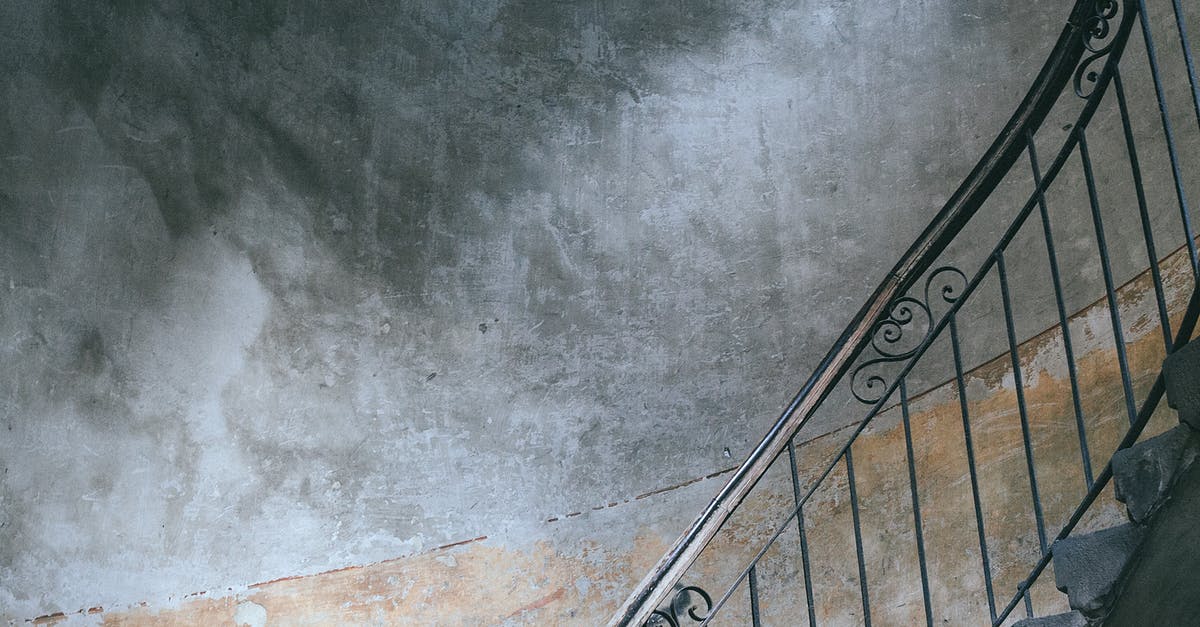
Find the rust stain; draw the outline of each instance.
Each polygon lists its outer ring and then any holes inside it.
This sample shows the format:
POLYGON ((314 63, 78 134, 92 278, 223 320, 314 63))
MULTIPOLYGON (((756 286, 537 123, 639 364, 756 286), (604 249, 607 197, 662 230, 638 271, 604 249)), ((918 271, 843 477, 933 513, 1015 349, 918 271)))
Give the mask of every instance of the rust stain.
POLYGON ((542 608, 554 602, 562 599, 565 595, 565 589, 560 587, 553 593, 525 606, 518 609, 504 618, 508 619, 513 618, 524 613, 542 608))
POLYGON ((483 535, 470 539, 442 545, 432 550, 433 551, 438 551, 486 540, 489 536, 483 535))
POLYGON ((695 484, 701 481, 713 478, 735 471, 738 467, 734 466, 703 476, 695 478, 679 483, 647 492, 634 497, 634 500, 640 500, 695 484))

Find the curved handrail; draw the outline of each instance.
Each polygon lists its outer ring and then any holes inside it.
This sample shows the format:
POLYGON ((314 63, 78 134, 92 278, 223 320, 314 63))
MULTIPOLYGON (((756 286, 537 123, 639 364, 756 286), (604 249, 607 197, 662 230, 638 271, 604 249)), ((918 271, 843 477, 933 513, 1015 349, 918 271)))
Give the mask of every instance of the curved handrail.
MULTIPOLYGON (((947 266, 936 269, 927 278, 925 289, 927 302, 931 280, 943 271, 950 270, 959 274, 965 284, 946 299, 950 307, 931 327, 920 344, 900 357, 911 358, 873 402, 859 397, 860 401, 873 405, 868 417, 861 421, 830 464, 777 528, 771 538, 739 576, 736 583, 719 598, 703 622, 702 626, 723 607, 736 585, 741 583, 793 519, 840 459, 848 455, 852 445, 908 374, 922 354, 945 329, 988 274, 1000 261, 1003 253, 1039 202, 1046 190, 1057 177, 1068 159, 1081 144, 1082 130, 1088 127, 1115 74, 1115 68, 1122 55, 1136 12, 1126 1, 1126 9, 1115 37, 1103 49, 1091 50, 1075 72, 1075 93, 1087 101, 1072 126, 1073 130, 1045 172, 1040 176, 1034 192, 1013 219, 985 261, 969 280, 957 269, 947 266), (1085 93, 1082 83, 1086 69, 1092 61, 1108 56, 1103 72, 1091 74, 1087 79, 1095 85, 1085 93)), ((1118 449, 1130 447, 1140 435, 1163 392, 1162 374, 1118 449)), ((1056 538, 1064 538, 1072 531, 1111 476, 1111 461, 1090 489, 1088 495, 1056 538)), ((1173 345, 1182 346, 1190 335, 1200 314, 1200 292, 1194 289, 1173 345)), ((1040 575, 1053 551, 1047 550, 1031 574, 997 620, 1001 622, 1012 610, 1023 593, 1040 575)), ((897 301, 913 300, 902 296, 897 301)))
MULTIPOLYGON (((1028 139, 1037 131, 1068 84, 1073 84, 1078 93, 1087 64, 1105 55, 1087 46, 1087 31, 1096 27, 1095 17, 1116 6, 1116 0, 1077 0, 1066 24, 1048 58, 1020 105, 975 167, 863 305, 774 424, 717 495, 634 590, 611 620, 609 626, 642 625, 665 599, 674 586, 795 435, 805 425, 869 343, 877 324, 888 316, 889 306, 915 285, 980 208, 1028 146, 1028 139)), ((1107 21, 1103 33, 1094 33, 1101 38, 1107 35, 1107 21)), ((1096 81, 1094 73, 1087 80, 1096 81)))

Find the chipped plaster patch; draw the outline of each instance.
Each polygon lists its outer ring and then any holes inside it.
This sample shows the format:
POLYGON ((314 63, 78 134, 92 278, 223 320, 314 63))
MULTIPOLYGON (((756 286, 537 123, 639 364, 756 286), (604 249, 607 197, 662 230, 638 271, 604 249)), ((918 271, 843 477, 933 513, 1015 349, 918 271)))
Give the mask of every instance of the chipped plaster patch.
POLYGON ((234 617, 235 624, 239 627, 245 625, 249 627, 265 627, 267 619, 267 612, 264 607, 253 602, 247 601, 238 605, 234 617))

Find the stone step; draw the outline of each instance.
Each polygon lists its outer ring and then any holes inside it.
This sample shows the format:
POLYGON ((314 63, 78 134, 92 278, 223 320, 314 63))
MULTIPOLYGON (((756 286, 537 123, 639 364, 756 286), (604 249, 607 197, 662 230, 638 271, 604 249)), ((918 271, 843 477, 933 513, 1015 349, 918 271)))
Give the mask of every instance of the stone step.
POLYGON ((1169 406, 1177 410, 1181 422, 1200 431, 1200 341, 1193 341, 1168 356, 1164 362, 1163 370, 1166 384, 1166 392, 1169 406))
POLYGON ((1129 519, 1136 523, 1143 523, 1165 502, 1167 494, 1177 478, 1200 456, 1200 436, 1186 425, 1179 425, 1171 430, 1128 448, 1115 453, 1112 459, 1115 498, 1126 505, 1129 519))
POLYGON ((1043 617, 1023 619, 1014 624, 1014 627, 1087 627, 1089 623, 1086 617, 1078 611, 1072 611, 1072 612, 1043 617))
POLYGON ((1112 600, 1118 580, 1129 560, 1143 539, 1144 529, 1134 524, 1126 524, 1088 534, 1066 538, 1055 542, 1052 548, 1056 585, 1060 591, 1067 593, 1070 607, 1091 619, 1099 618, 1112 600))

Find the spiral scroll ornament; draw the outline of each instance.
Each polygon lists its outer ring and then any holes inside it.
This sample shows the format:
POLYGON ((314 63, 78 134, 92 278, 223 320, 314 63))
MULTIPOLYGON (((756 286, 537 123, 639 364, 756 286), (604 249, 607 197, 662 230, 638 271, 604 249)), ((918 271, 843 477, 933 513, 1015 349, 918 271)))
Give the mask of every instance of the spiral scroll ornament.
POLYGON ((1079 26, 1079 32, 1084 46, 1088 53, 1080 62, 1073 75, 1073 85, 1076 95, 1084 99, 1089 98, 1094 91, 1099 78, 1099 72, 1095 69, 1091 69, 1098 61, 1102 61, 1110 53, 1116 42, 1115 32, 1111 25, 1111 20, 1118 14, 1120 3, 1116 0, 1094 0, 1092 15, 1088 16, 1079 26))
POLYGON ((850 389, 855 398, 865 404, 874 404, 881 400, 891 386, 891 382, 883 366, 891 363, 902 362, 914 357, 936 327, 934 308, 956 303, 965 292, 968 281, 963 272, 951 266, 941 266, 932 271, 926 279, 922 299, 911 296, 900 296, 893 300, 886 309, 887 315, 876 323, 872 331, 868 350, 876 356, 866 358, 851 372, 850 389))
POLYGON ((700 623, 707 619, 713 605, 711 597, 704 590, 697 586, 676 587, 675 594, 670 601, 658 607, 644 625, 644 627, 682 627, 684 618, 691 622, 700 623))

